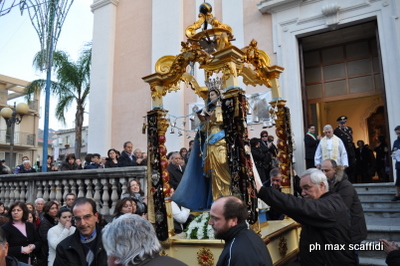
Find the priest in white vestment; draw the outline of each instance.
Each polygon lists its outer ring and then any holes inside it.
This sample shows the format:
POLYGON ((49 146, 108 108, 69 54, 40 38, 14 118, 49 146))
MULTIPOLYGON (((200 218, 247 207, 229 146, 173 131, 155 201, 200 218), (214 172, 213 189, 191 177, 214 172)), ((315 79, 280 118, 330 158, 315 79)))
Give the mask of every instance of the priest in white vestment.
POLYGON ((333 134, 333 130, 332 126, 328 124, 323 127, 325 136, 322 138, 317 147, 314 159, 316 168, 320 168, 322 161, 328 159, 332 159, 336 161, 338 165, 342 165, 344 168, 348 167, 348 158, 346 150, 342 140, 333 134))

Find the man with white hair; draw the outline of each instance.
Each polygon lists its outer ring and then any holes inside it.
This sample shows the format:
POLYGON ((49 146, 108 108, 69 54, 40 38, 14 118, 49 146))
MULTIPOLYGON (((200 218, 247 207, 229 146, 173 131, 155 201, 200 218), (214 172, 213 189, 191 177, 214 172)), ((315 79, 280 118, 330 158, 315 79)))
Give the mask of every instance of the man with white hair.
POLYGON ((168 256, 159 256, 162 249, 152 225, 150 222, 135 214, 124 214, 110 223, 103 229, 102 236, 104 248, 107 254, 107 260, 108 266, 112 266, 121 265, 125 266, 134 265, 140 265, 153 266, 157 265, 170 266, 183 266, 187 264, 168 256))
POLYGON ((349 215, 348 210, 340 195, 329 191, 327 179, 323 172, 315 168, 310 168, 301 175, 300 184, 303 198, 299 198, 292 195, 280 192, 272 187, 268 187, 262 186, 261 182, 257 180, 258 197, 271 206, 302 224, 300 244, 300 257, 301 265, 357 265, 354 253, 350 248, 352 243, 350 238, 349 227, 349 215))
POLYGON ((335 160, 338 164, 343 166, 345 168, 349 167, 347 152, 342 140, 333 134, 333 130, 332 126, 328 124, 324 126, 323 130, 325 135, 320 141, 318 145, 316 150, 314 159, 316 168, 320 168, 322 161, 327 159, 331 159, 335 160))
POLYGON ((36 171, 33 167, 32 169, 31 162, 29 160, 28 156, 23 156, 22 159, 22 164, 17 166, 14 170, 14 174, 25 173, 36 172, 36 171))

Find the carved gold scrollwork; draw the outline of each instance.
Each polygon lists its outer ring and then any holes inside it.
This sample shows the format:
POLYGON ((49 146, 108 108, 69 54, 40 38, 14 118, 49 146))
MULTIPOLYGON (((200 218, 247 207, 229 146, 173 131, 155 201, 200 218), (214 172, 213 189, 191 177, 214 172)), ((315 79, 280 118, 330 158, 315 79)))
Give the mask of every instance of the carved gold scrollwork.
POLYGON ((198 15, 199 19, 194 24, 188 27, 187 27, 185 32, 187 37, 189 38, 193 37, 196 33, 196 30, 199 29, 206 19, 204 14, 201 13, 198 15))
POLYGON ((157 60, 156 64, 155 65, 155 70, 156 72, 161 74, 165 74, 169 72, 172 65, 176 57, 177 56, 168 55, 166 56, 164 56, 157 60))
POLYGON ((288 249, 287 244, 287 239, 283 236, 281 237, 279 237, 278 249, 281 256, 284 257, 286 254, 288 249))
POLYGON ((202 266, 213 266, 214 264, 214 258, 213 254, 209 248, 201 248, 197 253, 197 257, 198 263, 202 266))

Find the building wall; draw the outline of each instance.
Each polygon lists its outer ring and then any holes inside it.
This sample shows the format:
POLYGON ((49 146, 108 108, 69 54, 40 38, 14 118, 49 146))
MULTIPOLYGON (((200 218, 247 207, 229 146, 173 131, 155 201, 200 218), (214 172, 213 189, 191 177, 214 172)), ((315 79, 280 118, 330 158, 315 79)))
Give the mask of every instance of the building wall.
MULTIPOLYGON (((189 1, 174 0, 170 1, 157 0, 147 1, 132 1, 126 0, 112 1, 94 0, 92 7, 94 15, 92 86, 90 98, 91 108, 89 122, 89 152, 97 152, 104 154, 111 147, 121 150, 124 142, 128 140, 132 141, 135 147, 146 150, 146 135, 142 134, 143 118, 152 107, 149 86, 141 78, 154 72, 154 64, 162 56, 180 54, 180 41, 186 41, 185 29, 198 19, 198 9, 203 0, 189 1), (111 32, 113 27, 116 32, 111 32)), ((262 15, 256 8, 257 1, 228 0, 214 0, 209 2, 213 7, 213 14, 222 23, 230 25, 233 29, 236 40, 233 44, 240 48, 248 45, 252 39, 258 40, 260 49, 266 50, 271 56, 273 63, 274 59, 272 52, 270 19, 270 15, 262 15), (265 24, 260 31, 258 26, 265 24)), ((187 115, 189 111, 189 103, 202 102, 189 88, 182 88, 177 92, 170 93, 164 97, 164 108, 169 110, 169 114, 177 116, 187 115)), ((177 129, 174 135, 167 134, 168 141, 167 146, 168 150, 178 150, 184 146, 188 146, 188 136, 193 140, 194 132, 188 132, 178 138, 177 129)), ((195 74, 200 86, 204 86, 204 75, 201 70, 195 69, 195 74)), ((267 89, 261 87, 255 88, 249 87, 249 93, 267 89)), ((251 133, 258 137, 261 126, 257 126, 251 133)), ((185 127, 189 125, 188 119, 185 127)))
MULTIPOLYGON (((179 54, 181 41, 186 41, 184 33, 185 28, 197 20, 198 8, 203 1, 182 1, 176 0, 166 1, 94 0, 93 10, 94 14, 93 59, 91 102, 91 108, 89 126, 89 152, 98 152, 104 154, 110 146, 121 150, 123 142, 127 140, 133 141, 135 147, 146 149, 146 138, 141 132, 144 114, 152 108, 149 88, 140 78, 154 72, 154 64, 161 56, 179 54)), ((303 139, 305 130, 304 125, 299 56, 298 38, 332 30, 338 27, 357 24, 367 20, 377 20, 378 24, 386 91, 386 97, 382 101, 387 103, 391 141, 395 138, 393 128, 400 123, 394 115, 400 113, 400 106, 397 102, 400 97, 397 86, 400 82, 400 76, 393 69, 400 69, 400 27, 398 18, 400 4, 395 0, 380 0, 374 1, 356 0, 352 1, 338 0, 334 2, 326 0, 312 1, 284 0, 272 1, 249 0, 214 0, 209 2, 213 7, 213 14, 220 21, 232 27, 237 40, 233 44, 239 47, 247 46, 252 39, 258 40, 258 47, 266 51, 271 58, 271 64, 284 67, 286 71, 280 76, 282 96, 286 100, 292 114, 292 125, 297 148, 295 152, 296 170, 300 172, 305 169, 303 139)), ((165 108, 175 115, 185 115, 189 113, 188 103, 200 102, 189 89, 183 88, 179 91, 171 93, 165 98, 165 108)), ((167 149, 176 151, 183 145, 187 146, 188 139, 168 134, 167 149)), ((195 74, 200 86, 204 85, 201 71, 195 68, 195 74)), ((258 136, 262 126, 257 126, 250 132, 250 137, 258 136)), ((262 87, 247 87, 248 94, 266 89, 262 87)))
MULTIPOLYGON (((15 124, 15 132, 13 153, 16 154, 16 161, 14 161, 15 165, 20 164, 23 155, 27 155, 33 164, 35 162, 38 155, 38 134, 39 114, 40 94, 35 94, 32 98, 32 104, 29 104, 29 110, 27 114, 22 117, 22 121, 19 125, 15 124)), ((2 75, 0 75, 0 109, 7 107, 13 108, 14 103, 27 102, 22 93, 24 89, 30 82, 2 75)), ((5 119, 0 117, 0 159, 4 159, 5 153, 9 153, 10 149, 10 145, 6 138, 7 125, 5 119)), ((6 161, 7 165, 8 161, 6 161)))

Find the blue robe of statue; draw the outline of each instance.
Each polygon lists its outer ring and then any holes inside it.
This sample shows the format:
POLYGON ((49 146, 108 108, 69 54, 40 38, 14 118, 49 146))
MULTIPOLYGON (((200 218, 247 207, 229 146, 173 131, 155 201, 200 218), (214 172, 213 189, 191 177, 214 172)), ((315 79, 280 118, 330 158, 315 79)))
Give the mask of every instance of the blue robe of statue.
POLYGON ((173 201, 180 205, 190 209, 191 211, 209 209, 212 203, 211 180, 204 175, 203 170, 203 159, 201 154, 205 152, 204 147, 205 149, 204 137, 199 130, 194 140, 194 142, 183 177, 172 198, 173 201))

